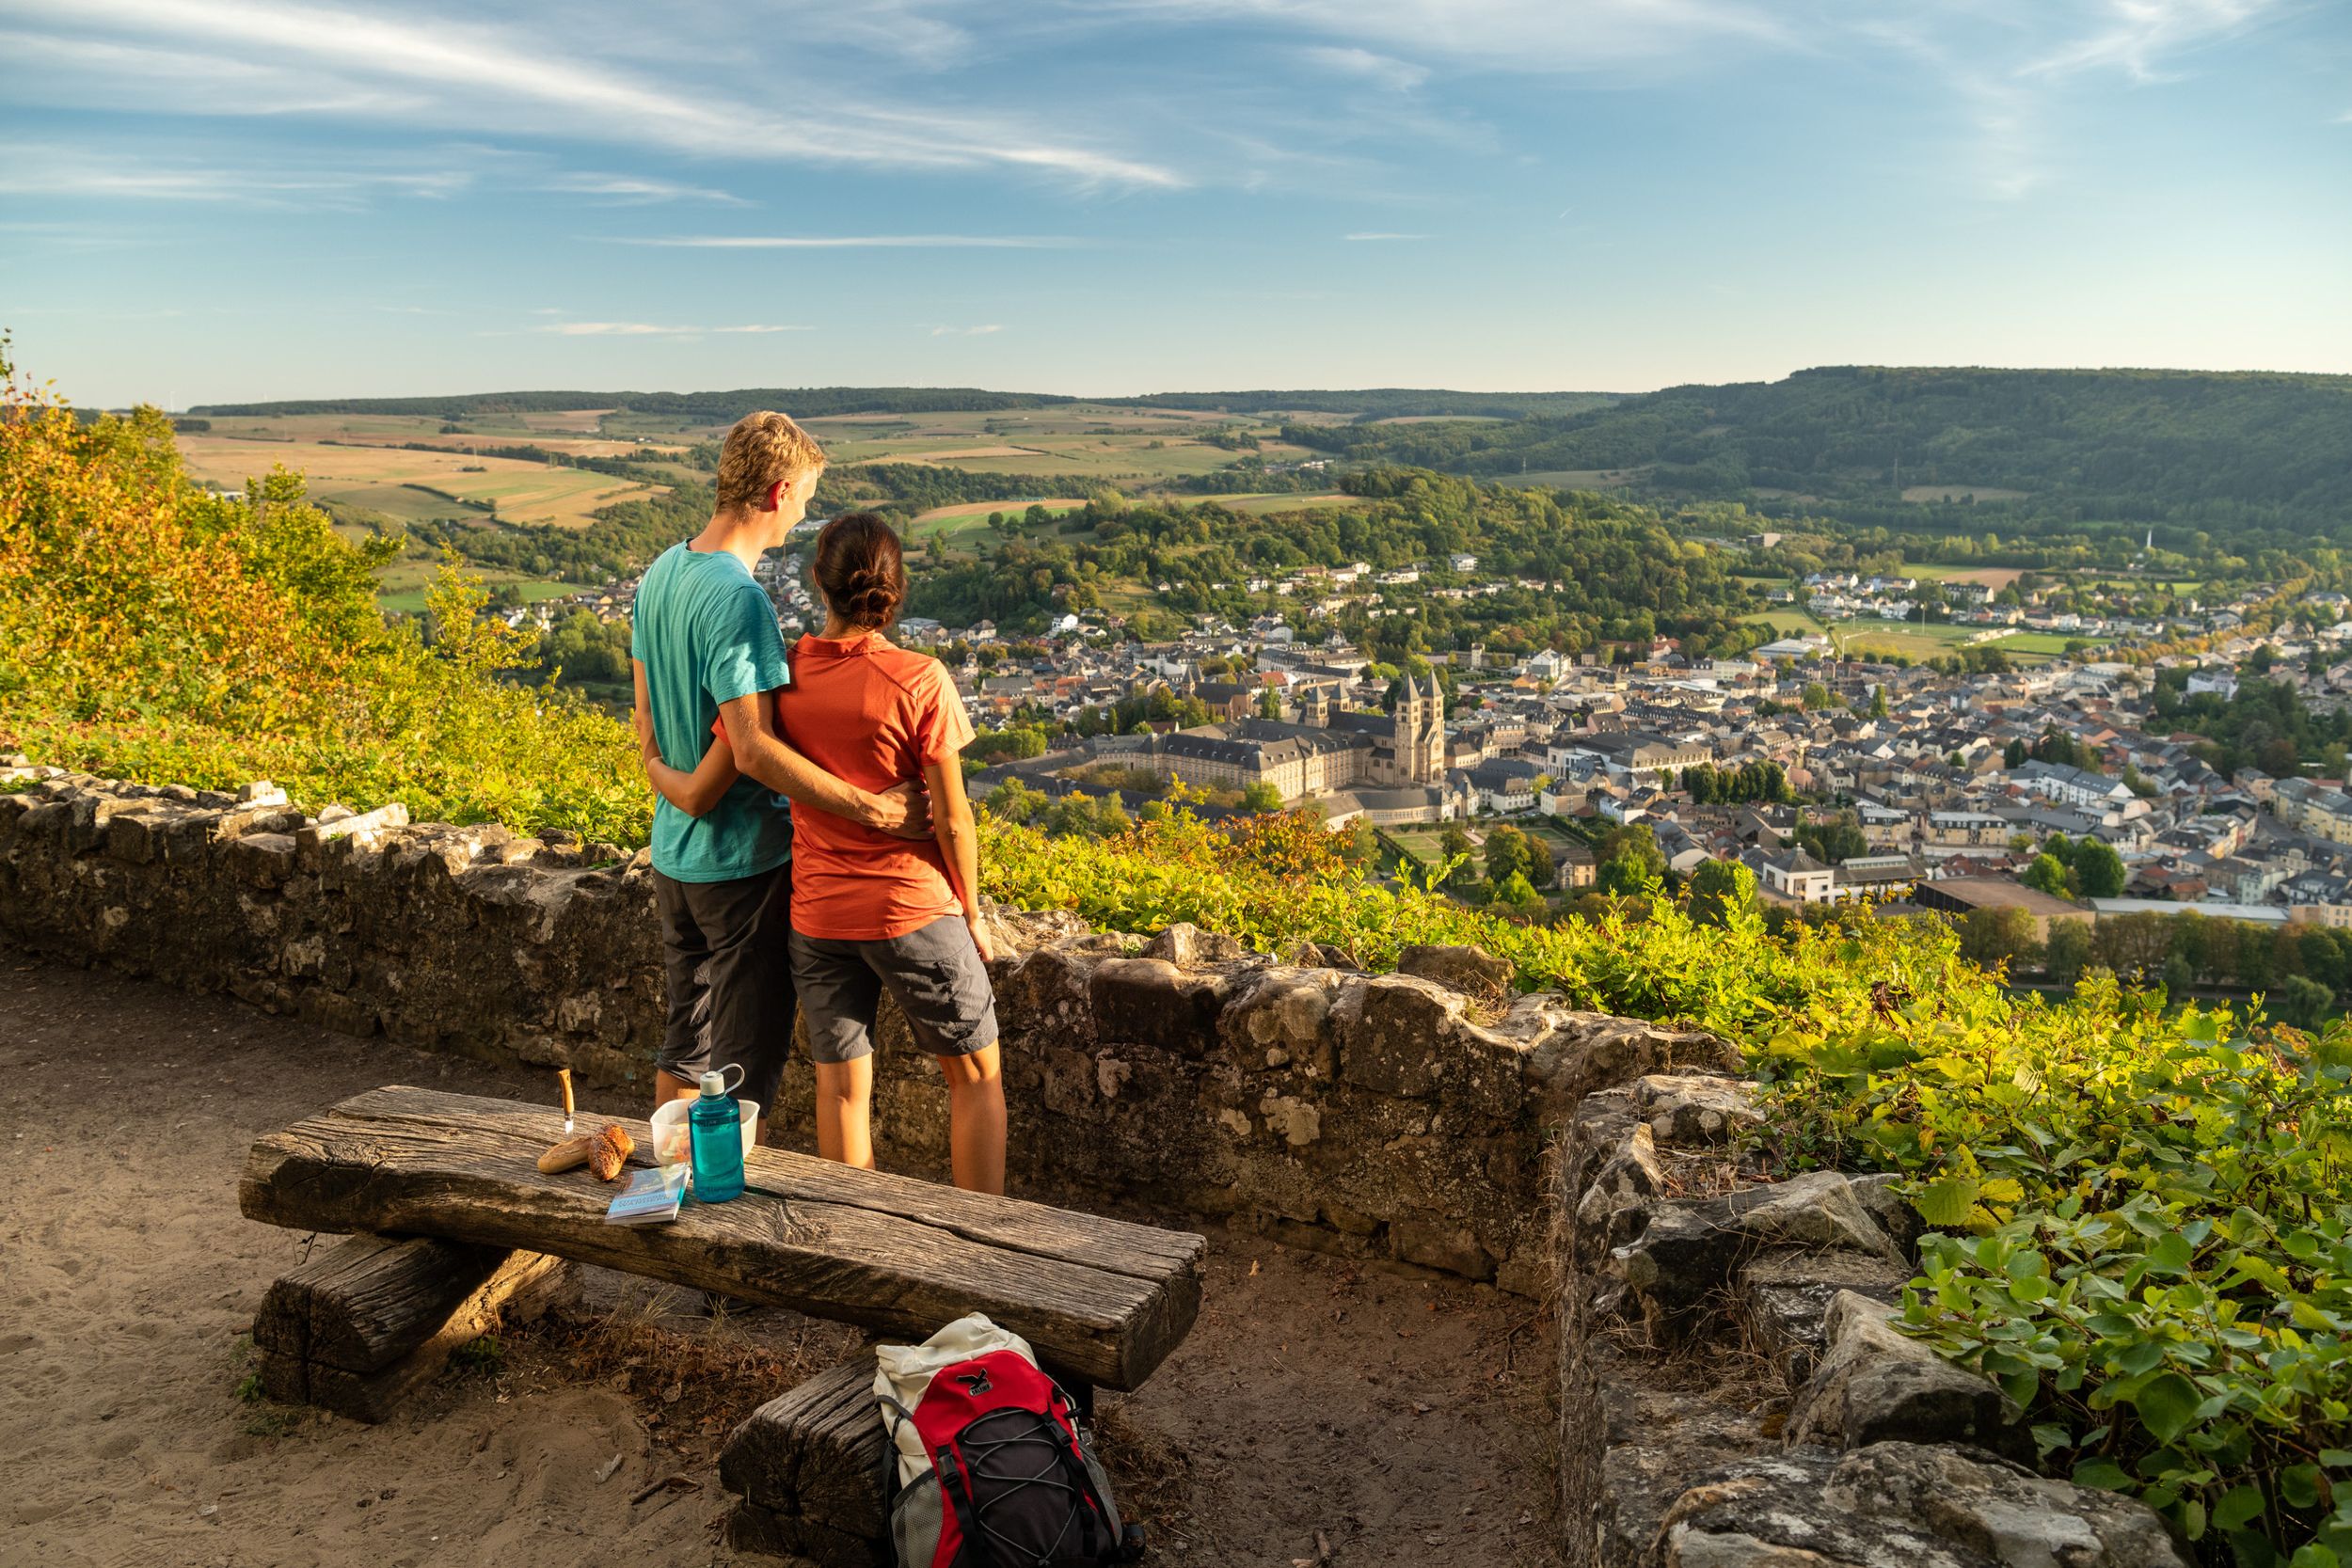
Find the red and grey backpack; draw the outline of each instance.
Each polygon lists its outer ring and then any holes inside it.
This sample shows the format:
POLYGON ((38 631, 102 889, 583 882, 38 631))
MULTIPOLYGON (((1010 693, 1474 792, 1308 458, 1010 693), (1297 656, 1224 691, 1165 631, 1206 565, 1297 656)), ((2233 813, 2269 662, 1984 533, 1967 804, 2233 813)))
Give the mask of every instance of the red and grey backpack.
POLYGON ((1131 1561, 1142 1553, 1140 1527, 1122 1526, 1088 1428, 1060 1386, 1019 1351, 1008 1347, 948 1364, 932 1375, 912 1411, 886 1395, 880 1396, 885 1426, 894 1435, 886 1467, 887 1514, 899 1568, 1090 1568, 1131 1561), (930 1468, 902 1482, 898 1432, 908 1426, 918 1433, 930 1468))

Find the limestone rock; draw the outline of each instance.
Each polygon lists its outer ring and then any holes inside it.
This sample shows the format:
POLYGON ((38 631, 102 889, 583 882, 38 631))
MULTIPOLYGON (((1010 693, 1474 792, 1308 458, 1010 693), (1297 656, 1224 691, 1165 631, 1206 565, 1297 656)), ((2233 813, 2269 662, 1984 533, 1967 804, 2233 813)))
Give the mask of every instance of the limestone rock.
POLYGON ((1829 1307, 1842 1290, 1887 1303, 1896 1302, 1913 1272, 1876 1255, 1854 1252, 1780 1249, 1760 1255, 1737 1271, 1739 1309, 1756 1344, 1775 1362, 1793 1387, 1809 1379, 1824 1349, 1829 1307))
POLYGON ((1205 931, 1188 923, 1176 923, 1159 932, 1144 946, 1142 957, 1168 960, 1181 969, 1197 969, 1216 964, 1237 962, 1248 956, 1248 952, 1237 939, 1219 933, 1205 931))
POLYGON ((1284 961, 1302 968, 1327 969, 1346 973, 1361 973, 1361 966, 1344 950, 1335 945, 1301 939, 1283 953, 1284 961))
POLYGON ((1474 945, 1413 944, 1404 949, 1396 961, 1396 972, 1427 979, 1471 996, 1496 999, 1508 991, 1515 972, 1513 964, 1474 945))
POLYGON ((1629 1083, 1642 1076, 1687 1068, 1724 1073, 1738 1072, 1743 1064, 1737 1047, 1706 1031, 1671 1029, 1642 1021, 1568 1007, 1557 997, 1526 997, 1516 1003, 1497 1031, 1527 1041, 1524 1068, 1528 1089, 1561 1116, 1596 1091, 1629 1083))
POLYGON ((1346 1081, 1381 1093, 1408 1098, 1425 1097, 1432 1093, 1446 1064, 1439 1040, 1457 1030, 1462 1022, 1463 997, 1431 982, 1402 975, 1383 975, 1348 983, 1333 1019, 1342 1031, 1340 1071, 1346 1081))
POLYGON ((1893 1189, 1898 1178, 1887 1174, 1857 1175, 1851 1181, 1855 1194, 1897 1248, 1905 1258, 1915 1258, 1918 1240, 1926 1228, 1925 1221, 1912 1205, 1893 1189))
POLYGON ((1989 1454, 1947 1448, 1887 1441, 1839 1456, 1810 1449, 1739 1461, 1705 1476, 1668 1509, 1645 1568, 2189 1568, 2189 1560, 2154 1513, 2134 1499, 2041 1478, 1989 1454))
POLYGON ((1727 1284, 1738 1266, 1767 1247, 1785 1246, 1860 1252, 1896 1263, 1895 1250, 1841 1173, 1810 1171, 1781 1183, 1749 1188, 1722 1197, 1664 1206, 1652 1213, 1638 1237, 1612 1253, 1613 1267, 1641 1299, 1646 1315, 1659 1327, 1681 1330, 1727 1284))
POLYGON ((1204 1052, 1227 988, 1223 979, 1187 977, 1171 963, 1162 958, 1107 958, 1095 969, 1089 985, 1097 1031, 1103 1039, 1163 1046, 1196 1057, 1204 1052))
POLYGON ((1670 1147, 1692 1147, 1726 1142, 1743 1128, 1760 1126, 1765 1118, 1753 1102, 1751 1085, 1732 1078, 1698 1073, 1645 1074, 1632 1085, 1632 1100, 1659 1141, 1670 1147))
POLYGON ((1824 1322, 1825 1353, 1793 1404, 1786 1429, 1789 1441, 1850 1449, 1889 1440, 1916 1443, 1970 1443, 2024 1459, 2032 1453, 2031 1436, 2018 1424, 2018 1408, 1989 1380, 1947 1361, 1924 1343, 1900 1333, 1891 1323, 1891 1307, 1851 1291, 1839 1291, 1833 1299, 1824 1322))

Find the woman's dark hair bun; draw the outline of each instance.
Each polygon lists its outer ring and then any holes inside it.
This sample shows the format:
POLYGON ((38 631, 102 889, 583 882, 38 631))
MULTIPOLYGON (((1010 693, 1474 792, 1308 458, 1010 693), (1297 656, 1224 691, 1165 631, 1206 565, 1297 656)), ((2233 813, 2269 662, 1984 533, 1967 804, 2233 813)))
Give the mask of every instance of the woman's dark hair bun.
POLYGON ((887 522, 875 512, 856 512, 836 516, 821 528, 815 550, 814 575, 829 607, 843 619, 859 627, 882 627, 893 622, 906 596, 907 582, 900 542, 887 522))

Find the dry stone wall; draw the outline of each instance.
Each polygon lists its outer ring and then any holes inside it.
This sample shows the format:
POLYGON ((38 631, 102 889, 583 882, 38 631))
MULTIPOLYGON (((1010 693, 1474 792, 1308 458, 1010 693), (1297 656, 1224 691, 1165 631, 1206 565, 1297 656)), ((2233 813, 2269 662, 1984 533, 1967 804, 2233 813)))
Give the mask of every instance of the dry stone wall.
MULTIPOLYGON (((1943 1361, 1891 1326, 1891 1306, 1913 1273, 1920 1222, 1883 1178, 1774 1172, 1757 1161, 1760 1112, 1723 1040, 1507 993, 1508 970, 1476 949, 1409 949, 1398 974, 1364 975, 1312 949, 1281 962, 1183 925, 1147 938, 1094 931, 1066 916, 997 911, 995 965, 1016 1189, 1064 1201, 1107 1200, 1183 1218, 1219 1215, 1293 1244, 1450 1274, 1551 1300, 1559 1314, 1560 1556, 1569 1568, 2182 1568, 2191 1560, 2143 1505, 2034 1475, 2018 1413, 1993 1385, 1943 1361)), ((46 955, 230 994, 349 1034, 555 1067, 616 1085, 649 1079, 662 1015, 661 971, 645 857, 557 834, 408 824, 400 809, 304 817, 266 784, 228 796, 1 766, 0 834, 0 939, 46 955)), ((877 1134, 886 1164, 937 1173, 946 1164, 946 1105, 936 1071, 886 1010, 877 1082, 877 1134)), ((786 1123, 805 1127, 812 1085, 797 1065, 784 1090, 786 1123)))
MULTIPOLYGON (((1546 1283, 1546 1138, 1588 1088, 1683 1064, 1730 1065, 1715 1038, 1572 1009, 1553 996, 1507 997, 1493 959, 1460 949, 1408 954, 1414 973, 1370 976, 1317 962, 1283 963, 1184 926, 1147 938, 1092 931, 1067 916, 999 913, 995 967, 1016 1188, 1047 1197, 1106 1199, 1183 1217, 1223 1217, 1292 1244, 1443 1272, 1533 1295, 1546 1283)), ((646 857, 556 832, 528 838, 496 826, 410 825, 401 811, 303 816, 266 784, 228 795, 15 768, 0 775, 33 787, 0 796, 0 937, 40 953, 235 996, 331 1029, 481 1057, 572 1068, 590 1082, 647 1083, 662 1022, 663 985, 646 857)), ((946 1168, 946 1100, 936 1070, 886 1012, 877 1083, 877 1137, 885 1164, 927 1173, 946 1168)), ((798 1057, 779 1108, 787 1126, 807 1127, 811 1081, 798 1057)))
POLYGON ((2191 1559, 2153 1513, 2136 1501, 2033 1474, 2034 1445, 2019 1411, 1992 1382, 1946 1361, 1892 1325, 1896 1301, 1914 1274, 1920 1222, 1884 1178, 1820 1171, 1790 1176, 1764 1168, 1738 1132, 1761 1121, 1745 1084, 1708 1073, 1657 1073, 1585 1094, 1571 1114, 1556 1165, 1562 1557, 1568 1568, 2186 1568, 2191 1559))

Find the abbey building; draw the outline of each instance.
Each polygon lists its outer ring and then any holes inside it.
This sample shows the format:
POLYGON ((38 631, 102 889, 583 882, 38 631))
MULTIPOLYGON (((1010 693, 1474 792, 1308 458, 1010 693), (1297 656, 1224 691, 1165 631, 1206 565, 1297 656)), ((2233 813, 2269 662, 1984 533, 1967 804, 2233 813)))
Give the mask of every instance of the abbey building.
POLYGON ((1438 821, 1458 815, 1448 777, 1442 696, 1436 675, 1406 678, 1392 714, 1335 710, 1322 692, 1311 693, 1298 706, 1296 722, 1249 717, 1155 736, 1151 751, 1159 769, 1191 784, 1238 790, 1261 783, 1271 785, 1287 803, 1304 798, 1323 799, 1335 817, 1361 813, 1375 822, 1438 821))

